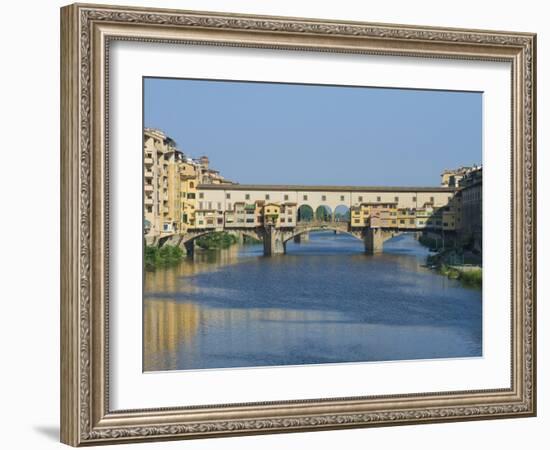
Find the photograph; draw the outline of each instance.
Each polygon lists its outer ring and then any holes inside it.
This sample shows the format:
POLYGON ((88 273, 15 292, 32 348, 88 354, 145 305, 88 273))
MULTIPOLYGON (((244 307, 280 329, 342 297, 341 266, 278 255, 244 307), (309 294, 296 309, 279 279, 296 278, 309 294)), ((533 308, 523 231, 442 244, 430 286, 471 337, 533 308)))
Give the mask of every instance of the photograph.
POLYGON ((143 100, 143 240, 143 275, 143 372, 360 363, 483 357, 483 207, 483 92, 207 79, 142 77, 143 100))

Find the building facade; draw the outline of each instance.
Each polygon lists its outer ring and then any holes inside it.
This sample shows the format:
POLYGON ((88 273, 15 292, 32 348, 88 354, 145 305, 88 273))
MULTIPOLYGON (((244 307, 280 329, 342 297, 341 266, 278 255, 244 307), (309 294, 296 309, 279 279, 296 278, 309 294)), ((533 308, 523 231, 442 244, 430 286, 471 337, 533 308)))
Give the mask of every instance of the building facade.
POLYGON ((278 228, 293 228, 301 221, 348 221, 350 229, 368 228, 389 228, 399 231, 427 230, 457 232, 466 240, 471 239, 475 248, 481 249, 481 167, 465 167, 443 171, 441 187, 396 187, 257 185, 242 185, 228 181, 216 170, 211 168, 208 156, 192 159, 178 148, 172 139, 157 129, 144 129, 144 232, 149 243, 163 237, 194 231, 220 231, 225 229, 252 228, 268 225, 278 228))
POLYGON ((478 167, 477 169, 470 172, 461 180, 459 194, 461 209, 461 217, 460 232, 463 242, 472 247, 473 250, 480 253, 482 252, 482 199, 483 188, 482 181, 482 168, 478 167))

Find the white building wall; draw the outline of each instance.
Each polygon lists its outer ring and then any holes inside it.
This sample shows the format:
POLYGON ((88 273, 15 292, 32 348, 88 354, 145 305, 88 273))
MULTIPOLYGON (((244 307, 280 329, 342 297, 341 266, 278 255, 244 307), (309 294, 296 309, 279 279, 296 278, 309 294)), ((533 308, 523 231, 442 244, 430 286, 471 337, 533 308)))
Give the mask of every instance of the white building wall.
POLYGON ((452 192, 418 192, 414 191, 400 192, 384 191, 380 192, 366 191, 362 192, 345 190, 340 191, 296 190, 252 190, 246 191, 238 189, 232 189, 228 186, 221 186, 214 189, 210 188, 198 190, 197 201, 202 203, 204 209, 211 205, 212 209, 217 209, 217 204, 221 203, 223 210, 233 210, 235 202, 253 203, 260 201, 281 203, 290 202, 297 203, 298 207, 308 204, 314 211, 320 206, 328 206, 333 213, 337 206, 343 205, 348 208, 361 203, 397 203, 397 208, 421 208, 427 203, 433 203, 436 208, 447 204, 453 196, 452 192))

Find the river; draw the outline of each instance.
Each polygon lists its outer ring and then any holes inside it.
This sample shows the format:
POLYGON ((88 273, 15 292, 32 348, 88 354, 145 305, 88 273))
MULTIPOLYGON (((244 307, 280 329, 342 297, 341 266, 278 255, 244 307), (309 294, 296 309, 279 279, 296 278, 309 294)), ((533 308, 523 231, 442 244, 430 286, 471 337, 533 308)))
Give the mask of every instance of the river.
POLYGON ((423 267, 428 251, 410 235, 401 235, 386 243, 382 255, 365 255, 361 242, 348 235, 329 232, 311 233, 309 242, 288 243, 286 255, 263 257, 261 245, 236 246, 220 251, 199 251, 176 267, 145 274, 143 319, 144 333, 144 371, 288 365, 465 357, 477 357, 482 355, 482 312, 481 291, 464 287, 458 281, 449 279, 423 267))

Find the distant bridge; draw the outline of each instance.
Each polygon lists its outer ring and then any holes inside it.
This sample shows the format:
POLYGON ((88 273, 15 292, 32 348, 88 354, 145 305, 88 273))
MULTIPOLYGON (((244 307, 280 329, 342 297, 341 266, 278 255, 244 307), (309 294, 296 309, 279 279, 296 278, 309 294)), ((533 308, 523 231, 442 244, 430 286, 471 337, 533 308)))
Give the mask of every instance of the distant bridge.
POLYGON ((213 232, 225 231, 241 237, 247 235, 263 242, 265 255, 284 254, 286 250, 286 243, 292 239, 297 239, 311 231, 330 230, 348 234, 363 241, 367 253, 381 253, 385 241, 399 234, 409 231, 419 231, 415 226, 408 230, 403 225, 388 227, 353 226, 349 221, 335 221, 338 211, 350 211, 352 207, 365 203, 382 204, 394 204, 396 208, 418 209, 429 203, 435 208, 447 206, 456 191, 454 187, 398 187, 376 186, 319 186, 285 185, 208 184, 197 186, 196 199, 198 211, 211 213, 216 219, 211 225, 197 223, 183 234, 166 234, 154 237, 152 242, 161 245, 168 243, 186 248, 189 253, 193 251, 194 241, 198 238, 213 232), (295 210, 294 220, 277 226, 267 223, 240 224, 232 223, 225 223, 225 214, 234 212, 236 204, 254 204, 258 202, 275 203, 282 205, 291 205, 295 210), (303 208, 309 208, 313 218, 318 220, 306 221, 301 217, 303 208))
POLYGON ((206 230, 191 230, 183 234, 177 234, 161 237, 159 241, 160 246, 166 243, 184 248, 191 255, 194 250, 194 243, 198 238, 212 233, 224 231, 239 237, 242 242, 242 236, 248 236, 263 242, 264 252, 266 256, 286 253, 286 244, 292 240, 298 241, 300 237, 316 231, 332 231, 349 235, 363 242, 366 253, 373 254, 382 252, 384 242, 407 231, 418 231, 414 229, 408 230, 393 228, 372 228, 368 227, 352 228, 349 222, 341 221, 307 221, 299 222, 293 227, 277 228, 270 224, 254 227, 233 227, 226 229, 222 227, 206 230))

